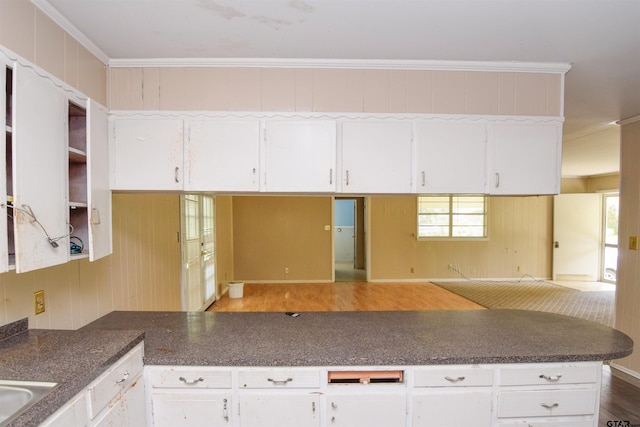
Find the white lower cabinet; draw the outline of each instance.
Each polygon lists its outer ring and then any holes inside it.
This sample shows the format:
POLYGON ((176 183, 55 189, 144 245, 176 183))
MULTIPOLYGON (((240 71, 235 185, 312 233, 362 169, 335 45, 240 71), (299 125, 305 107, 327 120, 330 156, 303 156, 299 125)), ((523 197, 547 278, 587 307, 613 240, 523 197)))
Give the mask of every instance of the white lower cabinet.
MULTIPOLYGON (((347 427, 359 426, 376 427, 405 426, 407 415, 407 400, 406 391, 388 392, 378 392, 364 391, 367 384, 360 393, 334 394, 327 396, 326 421, 326 426, 347 427)), ((380 387, 370 386, 376 388, 380 387)))
POLYGON ((432 427, 505 427, 530 426, 597 427, 602 364, 598 362, 580 362, 567 364, 553 363, 529 364, 363 367, 225 367, 147 366, 145 371, 147 426, 313 427, 432 427))
POLYGON ((258 394, 240 394, 239 417, 241 427, 320 427, 320 394, 299 391, 294 392, 271 394, 262 393, 258 394))

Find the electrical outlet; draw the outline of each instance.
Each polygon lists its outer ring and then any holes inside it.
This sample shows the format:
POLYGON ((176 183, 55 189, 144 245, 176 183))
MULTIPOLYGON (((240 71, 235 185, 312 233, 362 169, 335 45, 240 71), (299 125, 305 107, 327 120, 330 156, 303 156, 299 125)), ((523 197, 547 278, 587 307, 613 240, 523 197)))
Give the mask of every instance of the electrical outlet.
POLYGON ((44 290, 39 290, 41 291, 34 292, 34 296, 35 314, 37 315, 43 313, 45 310, 45 301, 44 290))
POLYGON ((287 267, 285 267, 285 274, 288 274, 289 272, 289 268, 287 267))
POLYGON ((415 273, 414 267, 411 267, 410 269, 410 273, 415 273))
POLYGON ((450 264, 448 264, 448 270, 452 271, 450 270, 452 270, 452 265, 450 264))
POLYGON ((632 250, 638 250, 638 236, 630 236, 629 239, 629 249, 632 250))

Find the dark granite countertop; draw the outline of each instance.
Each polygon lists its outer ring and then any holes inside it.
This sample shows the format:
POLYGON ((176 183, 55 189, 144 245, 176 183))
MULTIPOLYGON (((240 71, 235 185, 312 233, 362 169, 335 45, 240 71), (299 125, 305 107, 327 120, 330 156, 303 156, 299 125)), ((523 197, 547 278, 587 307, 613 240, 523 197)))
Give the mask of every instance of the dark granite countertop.
POLYGON ((634 344, 628 336, 614 329, 593 322, 555 314, 518 310, 470 310, 465 311, 305 312, 294 318, 282 313, 148 312, 113 312, 76 331, 30 330, 0 341, 0 379, 57 382, 58 386, 42 400, 9 425, 13 427, 35 426, 81 390, 144 338, 146 365, 276 366, 335 366, 420 365, 565 362, 613 360, 631 354, 634 344))
POLYGON ((597 323, 571 317, 541 312, 517 310, 471 310, 463 311, 311 312, 301 312, 297 318, 281 313, 241 313, 127 312, 113 312, 84 327, 84 331, 94 330, 139 328, 145 331, 145 365, 273 366, 326 366, 470 364, 599 361, 621 358, 632 353, 633 342, 627 335, 597 323))
POLYGON ((8 425, 12 427, 36 426, 72 398, 143 339, 145 334, 141 331, 125 330, 114 331, 102 330, 80 330, 76 331, 60 330, 29 330, 0 341, 0 379, 7 380, 54 382, 59 384, 41 400, 8 425))

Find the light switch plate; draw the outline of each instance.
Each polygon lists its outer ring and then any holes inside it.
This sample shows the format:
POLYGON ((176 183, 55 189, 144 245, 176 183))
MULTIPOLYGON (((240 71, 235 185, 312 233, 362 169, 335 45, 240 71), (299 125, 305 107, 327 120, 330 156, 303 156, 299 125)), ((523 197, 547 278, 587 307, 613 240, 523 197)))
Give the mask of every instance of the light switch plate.
POLYGON ((629 239, 629 249, 632 250, 638 250, 638 236, 630 236, 629 239))

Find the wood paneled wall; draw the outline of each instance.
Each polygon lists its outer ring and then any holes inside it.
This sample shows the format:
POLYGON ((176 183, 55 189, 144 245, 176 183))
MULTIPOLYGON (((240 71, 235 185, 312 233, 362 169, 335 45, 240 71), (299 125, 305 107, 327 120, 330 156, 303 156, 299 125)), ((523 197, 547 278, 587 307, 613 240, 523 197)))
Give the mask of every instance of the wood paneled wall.
POLYGON ((558 74, 530 73, 523 72, 400 70, 322 69, 204 67, 200 68, 142 68, 130 67, 126 68, 111 68, 109 72, 110 90, 110 108, 118 110, 200 110, 225 111, 345 112, 523 115, 562 116, 562 76, 558 74))
POLYGON ((107 99, 107 66, 103 63, 71 36, 54 22, 31 2, 26 0, 0 0, 0 44, 59 78, 106 107, 107 99))
MULTIPOLYGON (((640 285, 640 251, 629 249, 629 236, 640 236, 640 170, 637 166, 637 161, 640 157, 640 120, 626 124, 622 124, 621 135, 621 170, 620 193, 619 230, 619 248, 618 257, 616 317, 615 327, 630 336, 636 344, 640 342, 640 285)), ((615 362, 628 370, 637 378, 640 378, 640 352, 637 348, 631 356, 615 362)))

